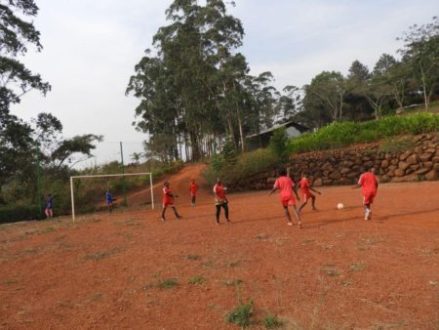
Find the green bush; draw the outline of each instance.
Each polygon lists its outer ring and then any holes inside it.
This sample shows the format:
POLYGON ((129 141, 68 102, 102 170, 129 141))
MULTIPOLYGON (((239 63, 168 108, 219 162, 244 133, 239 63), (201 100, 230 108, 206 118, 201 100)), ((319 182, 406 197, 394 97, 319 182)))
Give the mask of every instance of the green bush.
POLYGON ((249 301, 249 303, 245 304, 241 304, 228 314, 227 321, 234 324, 238 325, 244 328, 249 326, 251 322, 251 318, 253 314, 253 301, 249 301))
POLYGON ((264 325, 266 329, 275 329, 279 328, 283 326, 283 323, 277 316, 273 315, 268 315, 268 316, 264 318, 264 325))
POLYGON ((43 215, 39 213, 39 205, 8 205, 6 206, 0 206, 0 223, 6 223, 11 222, 28 220, 41 219, 43 215))
POLYGON ((389 153, 397 153, 405 151, 415 147, 415 142, 411 139, 405 136, 401 136, 403 137, 393 137, 387 138, 383 140, 379 147, 379 151, 389 153))
POLYGON ((391 116, 385 117, 379 120, 361 123, 347 122, 335 122, 321 129, 314 133, 308 133, 296 138, 291 139, 288 144, 288 149, 289 153, 297 153, 345 147, 352 144, 377 141, 386 138, 409 134, 419 134, 439 131, 439 115, 430 113, 418 113, 413 115, 401 116, 391 116))
POLYGON ((269 147, 274 154, 280 159, 283 160, 287 158, 288 151, 287 149, 288 139, 287 135, 286 130, 285 128, 278 128, 273 134, 270 140, 269 147))
POLYGON ((251 152, 241 154, 234 165, 224 164, 219 167, 215 161, 212 161, 207 169, 203 173, 203 175, 209 184, 214 184, 215 180, 219 177, 227 184, 235 184, 254 175, 276 166, 279 161, 278 157, 269 149, 259 149, 251 152))

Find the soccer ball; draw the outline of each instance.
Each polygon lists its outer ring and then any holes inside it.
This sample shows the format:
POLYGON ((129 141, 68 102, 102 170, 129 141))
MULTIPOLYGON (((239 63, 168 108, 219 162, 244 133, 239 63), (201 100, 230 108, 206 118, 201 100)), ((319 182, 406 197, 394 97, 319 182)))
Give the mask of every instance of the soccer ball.
POLYGON ((337 209, 341 210, 342 209, 344 208, 344 204, 342 203, 338 203, 337 205, 337 209))

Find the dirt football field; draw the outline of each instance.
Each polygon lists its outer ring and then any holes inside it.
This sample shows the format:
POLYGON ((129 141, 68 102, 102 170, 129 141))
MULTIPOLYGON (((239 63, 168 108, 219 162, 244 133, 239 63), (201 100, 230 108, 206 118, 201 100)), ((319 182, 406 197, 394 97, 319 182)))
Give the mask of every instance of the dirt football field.
POLYGON ((322 188, 317 200, 318 212, 307 206, 303 212, 303 228, 287 226, 278 196, 268 196, 268 192, 229 194, 231 224, 215 225, 213 197, 208 188, 201 189, 195 209, 190 206, 188 190, 189 181, 200 169, 193 166, 170 178, 171 186, 180 195, 175 204, 184 218, 177 221, 169 209, 165 224, 159 220, 160 210, 116 211, 112 214, 102 213, 79 217, 74 224, 68 216, 46 221, 0 225, 0 329, 240 329, 227 321, 230 312, 241 303, 253 303, 250 329, 264 329, 264 319, 271 314, 277 316, 284 329, 439 329, 439 183, 381 184, 373 210, 373 220, 363 221, 360 190, 345 187, 322 188), (338 202, 345 204, 344 210, 335 209, 338 202))

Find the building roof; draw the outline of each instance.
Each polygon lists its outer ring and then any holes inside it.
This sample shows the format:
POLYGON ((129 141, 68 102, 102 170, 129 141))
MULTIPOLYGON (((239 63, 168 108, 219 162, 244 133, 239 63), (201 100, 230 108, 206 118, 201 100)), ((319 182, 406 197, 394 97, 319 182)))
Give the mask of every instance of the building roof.
POLYGON ((288 121, 281 124, 276 125, 266 129, 262 130, 258 133, 252 134, 245 137, 248 138, 252 138, 254 137, 271 133, 276 130, 283 127, 294 127, 302 133, 310 130, 309 128, 297 123, 293 121, 288 121))

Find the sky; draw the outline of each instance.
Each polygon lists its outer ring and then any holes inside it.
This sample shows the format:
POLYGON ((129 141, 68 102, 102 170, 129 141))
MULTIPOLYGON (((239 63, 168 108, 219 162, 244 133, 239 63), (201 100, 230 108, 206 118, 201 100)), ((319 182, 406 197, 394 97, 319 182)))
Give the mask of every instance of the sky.
MULTIPOLYGON (((40 32, 43 49, 39 54, 31 47, 22 61, 34 72, 40 73, 42 77, 52 85, 52 90, 45 98, 37 92, 30 92, 24 96, 21 103, 12 108, 12 112, 27 121, 41 112, 50 112, 62 121, 64 127, 63 134, 66 138, 89 133, 103 135, 104 139, 93 153, 96 157, 81 164, 87 166, 120 159, 120 142, 123 141, 124 163, 131 162, 130 154, 143 151, 142 142, 148 137, 143 133, 137 132, 131 123, 135 120, 135 109, 140 100, 124 95, 129 79, 134 73, 134 66, 141 60, 145 49, 152 47, 152 38, 160 26, 166 25, 165 12, 172 0, 35 0, 40 10, 33 23, 40 32)), ((245 54, 253 75, 270 70, 275 78, 274 85, 280 89, 287 85, 303 86, 321 71, 339 71, 346 75, 352 62, 358 60, 372 69, 381 54, 386 53, 396 55, 396 50, 403 45, 395 39, 414 24, 424 24, 430 22, 433 16, 439 15, 439 3, 435 0, 306 0, 235 0, 236 7, 229 6, 229 12, 241 20, 245 31, 244 44, 239 51, 245 54)))

